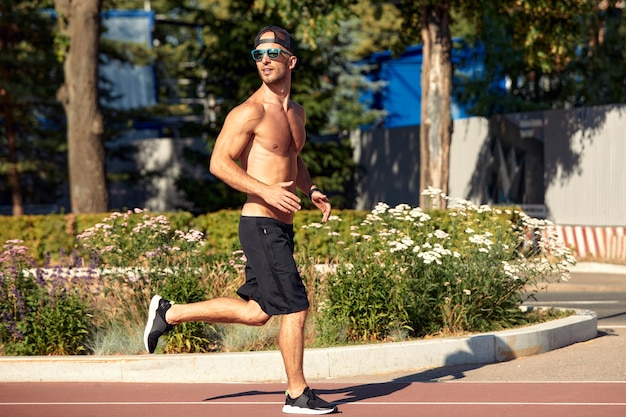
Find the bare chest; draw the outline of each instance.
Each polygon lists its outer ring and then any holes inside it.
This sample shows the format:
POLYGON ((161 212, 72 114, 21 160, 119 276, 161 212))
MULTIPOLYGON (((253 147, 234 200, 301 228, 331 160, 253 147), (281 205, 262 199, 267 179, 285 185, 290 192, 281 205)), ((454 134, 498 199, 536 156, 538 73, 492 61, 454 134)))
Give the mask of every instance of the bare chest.
POLYGON ((267 111, 263 121, 259 126, 255 135, 255 142, 270 152, 281 154, 286 153, 299 153, 302 149, 305 143, 305 136, 304 122, 300 116, 293 110, 283 111, 267 111))

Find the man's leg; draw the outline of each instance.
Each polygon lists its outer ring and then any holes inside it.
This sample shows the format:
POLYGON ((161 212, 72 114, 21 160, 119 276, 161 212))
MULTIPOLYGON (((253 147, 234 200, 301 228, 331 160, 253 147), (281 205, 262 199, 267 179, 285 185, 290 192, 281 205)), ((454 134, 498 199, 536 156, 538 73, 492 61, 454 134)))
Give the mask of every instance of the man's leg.
POLYGON ((144 346, 149 353, 153 353, 157 347, 159 338, 172 329, 173 325, 184 322, 199 321, 218 323, 238 323, 259 326, 263 325, 269 320, 270 316, 264 312, 256 301, 245 301, 240 299, 223 297, 195 303, 185 304, 175 304, 156 295, 151 300, 148 312, 148 317, 144 334, 144 346))
POLYGON ((302 394, 307 385, 304 375, 303 368, 304 340, 304 328, 308 310, 301 310, 303 311, 284 315, 282 318, 279 335, 279 346, 283 359, 287 378, 288 390, 292 398, 296 398, 302 394))
POLYGON ((288 392, 282 412, 290 414, 329 414, 337 411, 336 405, 326 402, 307 386, 303 370, 304 336, 304 329, 307 313, 307 309, 298 312, 284 315, 282 319, 279 336, 279 344, 287 376, 288 392))
POLYGON ((237 323, 256 326, 262 326, 269 320, 270 316, 264 312, 256 301, 251 300, 247 301, 235 298, 220 297, 214 299, 188 304, 173 304, 167 311, 165 316, 167 323, 173 325, 185 322, 199 321, 217 323, 237 323))

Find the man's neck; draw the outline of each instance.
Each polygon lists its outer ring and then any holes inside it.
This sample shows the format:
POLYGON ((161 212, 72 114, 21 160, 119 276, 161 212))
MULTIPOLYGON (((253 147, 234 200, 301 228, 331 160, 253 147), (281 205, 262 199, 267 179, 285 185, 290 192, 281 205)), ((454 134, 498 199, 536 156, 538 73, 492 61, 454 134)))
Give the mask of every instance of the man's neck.
POLYGON ((281 105, 286 108, 290 100, 290 87, 289 83, 282 83, 279 85, 269 85, 264 83, 262 87, 262 91, 266 101, 271 102, 275 102, 281 105))

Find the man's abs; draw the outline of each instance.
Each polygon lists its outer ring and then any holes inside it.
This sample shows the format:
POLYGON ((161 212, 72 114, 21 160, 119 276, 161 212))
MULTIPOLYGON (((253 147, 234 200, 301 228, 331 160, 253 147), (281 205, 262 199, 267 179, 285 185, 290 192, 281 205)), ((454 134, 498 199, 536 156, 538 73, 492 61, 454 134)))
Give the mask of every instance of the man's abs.
POLYGON ((267 217, 276 219, 284 223, 289 224, 293 222, 294 213, 285 213, 269 205, 259 197, 253 196, 248 196, 248 198, 242 209, 241 216, 267 217))

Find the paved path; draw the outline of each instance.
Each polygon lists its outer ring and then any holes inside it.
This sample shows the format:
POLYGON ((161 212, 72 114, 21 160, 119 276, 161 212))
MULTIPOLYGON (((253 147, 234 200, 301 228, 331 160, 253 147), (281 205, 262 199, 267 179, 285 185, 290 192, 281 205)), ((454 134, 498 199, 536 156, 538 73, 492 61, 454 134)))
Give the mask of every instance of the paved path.
POLYGON ((600 327, 596 338, 538 355, 523 357, 511 361, 482 365, 451 366, 410 372, 364 376, 340 380, 344 382, 373 382, 396 381, 421 382, 448 382, 452 381, 465 382, 532 382, 536 383, 557 382, 591 383, 602 382, 617 382, 626 383, 626 328, 600 327))
MULTIPOLYGON (((438 368, 397 374, 369 375, 333 381, 311 381, 311 385, 327 400, 338 402, 341 416, 370 417, 460 416, 467 417, 525 417, 529 416, 570 417, 626 417, 626 328, 602 328, 597 338, 542 354, 495 364, 438 368)), ((87 383, 24 383, 0 383, 0 417, 122 417, 161 416, 262 417, 279 416, 284 399, 284 383, 239 384, 87 383)))
MULTIPOLYGON (((435 383, 387 382, 362 384, 324 383, 317 385, 318 392, 328 400, 338 402, 340 413, 346 417, 392 416, 397 417, 436 416, 493 417, 497 416, 520 417, 535 416, 566 417, 622 417, 626 415, 626 382, 576 383, 521 383, 451 382, 435 383)), ((0 415, 15 417, 68 417, 72 416, 109 417, 167 416, 260 417, 281 415, 283 401, 282 384, 150 384, 48 383, 38 384, 21 383, 0 385, 0 415)))

